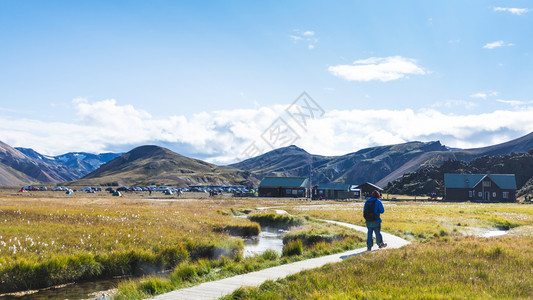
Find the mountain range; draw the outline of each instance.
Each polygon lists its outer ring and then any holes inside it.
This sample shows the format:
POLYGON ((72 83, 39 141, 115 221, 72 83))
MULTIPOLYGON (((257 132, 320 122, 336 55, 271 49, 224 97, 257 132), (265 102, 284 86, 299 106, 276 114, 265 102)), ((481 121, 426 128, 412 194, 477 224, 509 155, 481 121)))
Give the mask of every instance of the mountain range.
POLYGON ((428 166, 438 166, 449 160, 468 162, 481 157, 527 152, 533 148, 533 132, 515 140, 487 147, 468 149, 451 149, 443 145, 439 141, 427 142, 413 142, 368 148, 340 156, 325 156, 311 154, 295 145, 273 150, 264 154, 227 166, 219 166, 196 159, 183 156, 163 147, 155 146, 140 146, 124 154, 108 153, 98 155, 80 152, 69 153, 55 157, 45 156, 26 148, 13 148, 0 141, 0 185, 19 185, 23 183, 42 182, 62 182, 71 181, 71 184, 88 185, 134 185, 159 183, 184 185, 199 184, 236 184, 255 185, 265 176, 311 176, 312 184, 335 182, 356 184, 371 182, 383 187, 406 174, 428 166))
POLYGON ((487 147, 468 149, 450 149, 439 142, 411 142, 393 145, 374 147, 360 150, 356 152, 340 156, 327 156, 313 155, 300 148, 293 146, 277 149, 256 157, 231 165, 233 167, 251 172, 259 177, 270 175, 289 176, 309 176, 311 168, 311 180, 313 184, 333 182, 357 184, 370 182, 383 187, 407 173, 415 171, 424 166, 439 165, 448 160, 470 161, 483 156, 490 156, 524 152, 533 149, 533 133, 511 141, 487 147))
POLYGON ((48 156, 42 155, 31 149, 25 148, 14 148, 0 141, 0 186, 16 186, 28 184, 64 182, 75 180, 83 176, 96 169, 101 165, 116 157, 122 155, 119 153, 107 153, 98 155, 80 152, 74 153, 69 153, 58 156, 48 156))

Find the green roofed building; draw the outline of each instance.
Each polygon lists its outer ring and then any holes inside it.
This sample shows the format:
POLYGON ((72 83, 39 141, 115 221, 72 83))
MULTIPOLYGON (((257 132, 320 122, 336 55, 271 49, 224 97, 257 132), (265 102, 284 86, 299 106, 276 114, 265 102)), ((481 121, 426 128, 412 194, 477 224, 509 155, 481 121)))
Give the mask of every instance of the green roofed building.
POLYGON ((516 202, 516 192, 517 188, 515 176, 514 174, 452 174, 448 173, 444 175, 445 199, 449 201, 464 201, 487 202, 516 202))
POLYGON ((350 184, 334 183, 323 183, 315 186, 312 191, 313 199, 321 200, 324 199, 356 199, 360 198, 361 194, 361 190, 350 184))
POLYGON ((309 182, 308 178, 304 177, 264 177, 259 184, 258 191, 258 195, 261 197, 286 197, 299 198, 308 197, 308 188, 309 182))

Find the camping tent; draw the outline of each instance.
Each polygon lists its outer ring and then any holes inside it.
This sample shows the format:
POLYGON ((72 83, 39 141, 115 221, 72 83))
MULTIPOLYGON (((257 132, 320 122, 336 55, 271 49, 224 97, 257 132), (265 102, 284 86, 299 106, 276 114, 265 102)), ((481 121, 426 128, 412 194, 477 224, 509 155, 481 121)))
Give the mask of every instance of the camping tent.
POLYGON ((173 195, 173 192, 170 190, 166 190, 165 195, 173 195))
POLYGON ((73 190, 72 189, 68 189, 66 192, 67 195, 72 195, 73 194, 73 190))
POLYGON ((121 196, 123 195, 119 192, 121 191, 116 191, 111 195, 114 196, 121 196))
POLYGON ((23 188, 22 187, 19 191, 19 193, 26 193, 27 191, 23 188))

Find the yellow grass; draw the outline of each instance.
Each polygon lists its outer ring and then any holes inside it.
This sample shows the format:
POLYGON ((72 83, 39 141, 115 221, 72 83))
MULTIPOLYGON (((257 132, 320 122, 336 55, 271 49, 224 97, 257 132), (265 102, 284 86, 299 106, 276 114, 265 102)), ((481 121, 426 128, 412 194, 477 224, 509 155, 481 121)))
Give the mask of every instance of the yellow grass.
MULTIPOLYGON (((197 198, 166 196, 154 192, 151 197, 146 193, 125 193, 125 197, 114 197, 104 192, 94 194, 78 193, 66 196, 63 192, 33 192, 21 194, 3 190, 0 195, 0 279, 9 278, 1 287, 0 292, 42 287, 46 285, 63 283, 68 280, 87 279, 108 276, 149 271, 152 267, 138 265, 137 260, 146 264, 156 264, 153 269, 171 264, 168 260, 179 263, 182 247, 191 258, 225 254, 233 257, 242 251, 242 240, 227 235, 221 230, 227 226, 240 226, 252 223, 248 220, 223 213, 232 209, 236 211, 252 206, 256 201, 232 197, 208 199, 202 194, 191 194, 197 198), (76 274, 68 270, 82 267, 87 264, 91 266, 88 272, 76 274), (38 279, 38 271, 52 277, 45 280, 38 279), (122 271, 118 265, 105 266, 106 263, 116 264, 127 263, 122 271), (13 276, 13 271, 20 275, 13 276)), ((285 202, 265 200, 264 205, 278 205, 285 202)))

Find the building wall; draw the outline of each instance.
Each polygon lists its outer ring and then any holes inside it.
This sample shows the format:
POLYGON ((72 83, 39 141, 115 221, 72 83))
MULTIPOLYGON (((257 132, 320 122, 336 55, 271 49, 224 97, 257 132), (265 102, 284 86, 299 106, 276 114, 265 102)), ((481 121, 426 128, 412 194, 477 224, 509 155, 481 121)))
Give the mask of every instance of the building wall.
POLYGON ((472 189, 464 188, 446 188, 446 200, 451 201, 464 201, 487 202, 516 202, 516 190, 501 189, 491 180, 485 179, 477 185, 472 189), (504 197, 504 193, 507 193, 507 197, 504 197), (484 183, 488 181, 488 184, 484 183))
POLYGON ((300 187, 258 187, 258 197, 277 197, 298 198, 307 197, 307 189, 300 187))
MULTIPOLYGON (((360 185, 357 187, 361 190, 361 194, 365 197, 370 197, 370 196, 375 189, 377 188, 367 183, 365 183, 360 185)), ((381 193, 382 193, 383 189, 376 189, 381 193)))

